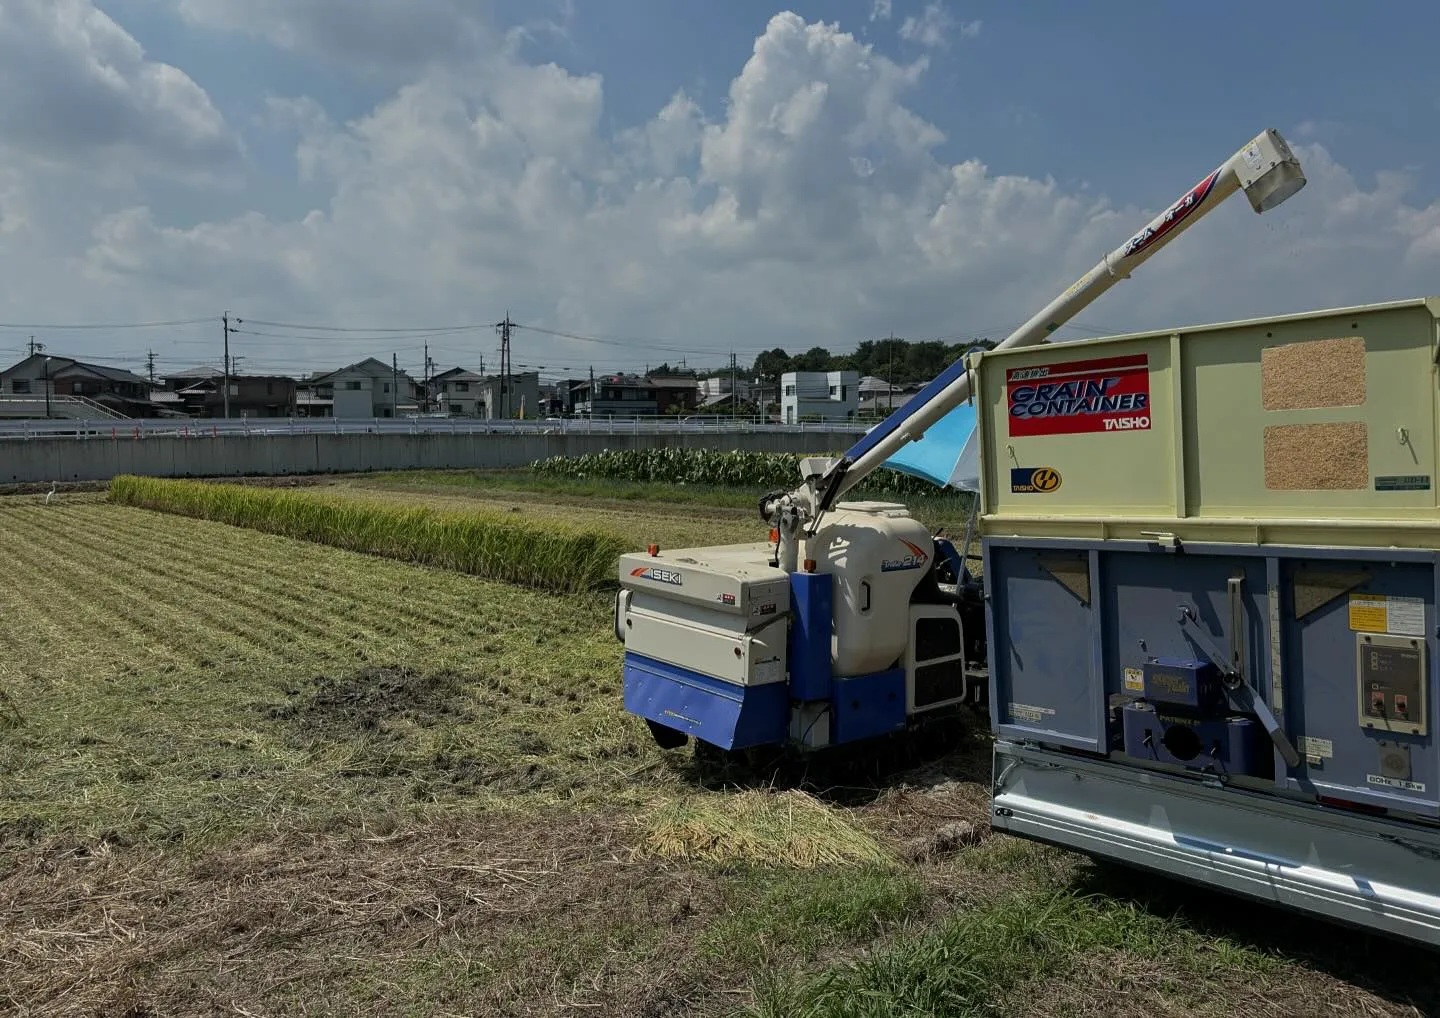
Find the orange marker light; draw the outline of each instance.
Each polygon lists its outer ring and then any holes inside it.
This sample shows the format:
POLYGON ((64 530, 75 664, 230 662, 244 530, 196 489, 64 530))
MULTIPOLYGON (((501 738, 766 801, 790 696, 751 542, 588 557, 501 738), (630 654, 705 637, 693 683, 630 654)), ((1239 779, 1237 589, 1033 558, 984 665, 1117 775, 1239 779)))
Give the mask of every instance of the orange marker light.
POLYGON ((659 545, 653 543, 648 545, 647 551, 650 556, 654 557, 658 556, 659 550, 659 545))
POLYGON ((777 542, 779 539, 779 534, 777 529, 772 528, 769 532, 769 540, 772 542, 777 542))
POLYGON ((805 559, 803 565, 804 571, 808 573, 814 573, 816 568, 816 561, 813 559, 805 559))

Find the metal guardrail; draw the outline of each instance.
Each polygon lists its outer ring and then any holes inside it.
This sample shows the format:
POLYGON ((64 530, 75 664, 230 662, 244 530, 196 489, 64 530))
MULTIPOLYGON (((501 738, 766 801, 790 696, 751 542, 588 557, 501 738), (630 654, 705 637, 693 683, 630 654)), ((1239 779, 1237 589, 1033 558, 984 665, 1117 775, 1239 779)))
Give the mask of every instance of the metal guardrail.
POLYGON ((177 437, 201 439, 229 436, 261 436, 327 434, 579 434, 621 435, 636 434, 790 433, 810 433, 862 435, 869 424, 843 421, 781 424, 761 420, 706 417, 637 417, 621 418, 514 420, 490 420, 455 418, 385 418, 363 419, 331 418, 158 419, 93 420, 53 419, 0 420, 0 440, 62 439, 93 440, 143 439, 150 437, 177 437))
POLYGON ((18 417, 14 420, 35 419, 42 407, 57 419, 102 421, 129 420, 125 416, 98 402, 82 395, 59 394, 45 395, 24 394, 0 396, 0 420, 4 420, 4 415, 10 411, 19 410, 32 417, 18 417))

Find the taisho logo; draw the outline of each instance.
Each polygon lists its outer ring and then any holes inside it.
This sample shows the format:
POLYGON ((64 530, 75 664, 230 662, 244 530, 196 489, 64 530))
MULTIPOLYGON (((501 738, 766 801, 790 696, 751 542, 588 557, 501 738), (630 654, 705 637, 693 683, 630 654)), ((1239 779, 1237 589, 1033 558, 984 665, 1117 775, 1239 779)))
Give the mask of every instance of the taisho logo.
POLYGON ((908 541, 901 539, 901 543, 909 550, 909 554, 899 558, 882 560, 881 568, 882 572, 909 570, 923 567, 929 561, 929 554, 918 546, 908 541))
POLYGON ((1006 375, 1009 433, 1013 437, 1078 433, 1147 430, 1151 427, 1148 356, 1138 354, 1009 370, 1006 375))
POLYGON ((683 585, 682 574, 676 571, 657 567, 640 567, 633 570, 630 576, 673 585, 683 585))
POLYGON ((1011 473, 1011 493, 1051 493, 1061 486, 1062 480, 1060 472, 1050 467, 1039 468, 1012 468, 1011 473))
POLYGON ((1128 257, 1143 251, 1171 232, 1197 209, 1212 191, 1220 173, 1217 168, 1171 206, 1153 222, 1129 240, 1122 250, 1122 256, 1128 257))

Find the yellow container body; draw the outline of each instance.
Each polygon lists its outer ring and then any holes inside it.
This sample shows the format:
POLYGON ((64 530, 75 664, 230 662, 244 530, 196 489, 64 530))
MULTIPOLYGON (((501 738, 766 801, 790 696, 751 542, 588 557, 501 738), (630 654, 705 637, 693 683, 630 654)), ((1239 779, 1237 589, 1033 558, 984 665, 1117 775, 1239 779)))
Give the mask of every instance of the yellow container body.
POLYGON ((987 534, 1302 543, 1434 546, 1440 527, 1437 497, 1437 344, 1440 340, 1440 297, 986 353, 975 364, 982 475, 983 532, 987 534))

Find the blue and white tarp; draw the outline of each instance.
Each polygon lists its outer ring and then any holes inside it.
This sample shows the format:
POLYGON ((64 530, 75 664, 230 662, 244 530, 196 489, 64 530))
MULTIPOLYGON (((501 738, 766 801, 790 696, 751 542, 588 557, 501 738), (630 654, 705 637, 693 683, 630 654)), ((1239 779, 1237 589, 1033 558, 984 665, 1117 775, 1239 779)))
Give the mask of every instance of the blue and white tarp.
POLYGON ((883 463, 885 467, 926 479, 939 486, 948 486, 972 492, 979 489, 978 441, 976 433, 976 407, 965 402, 952 410, 928 429, 920 440, 908 443, 883 463))

